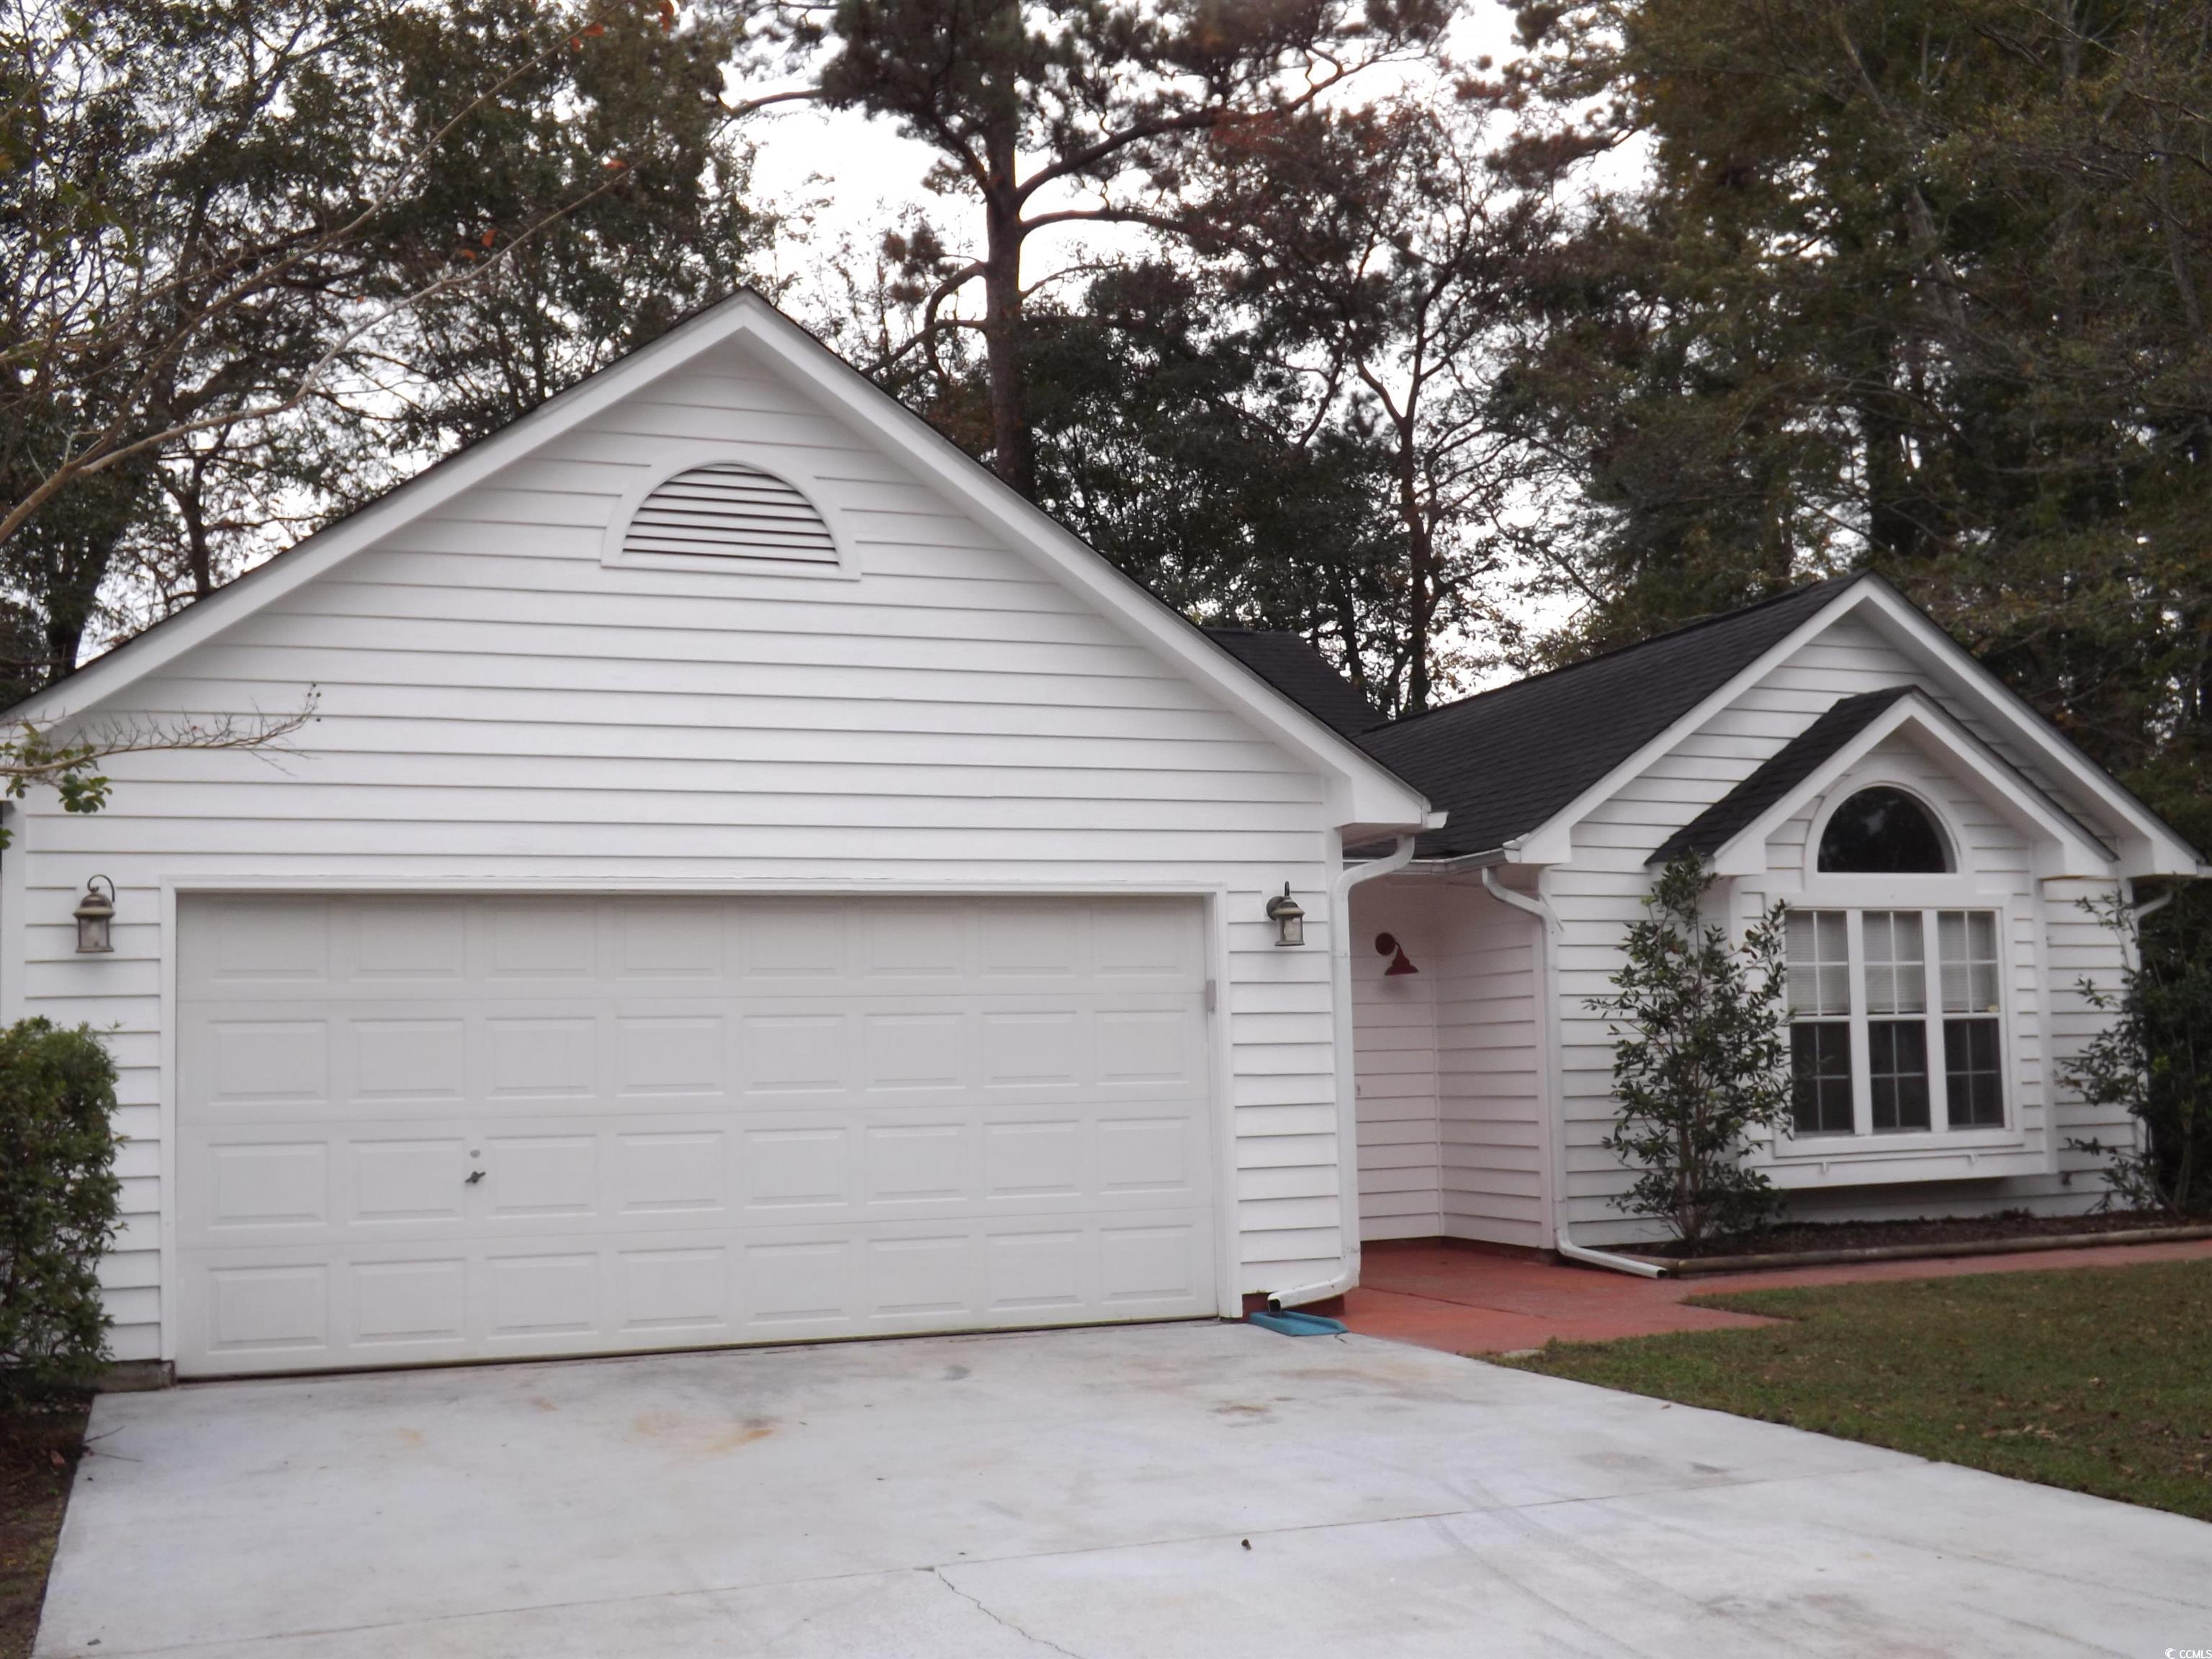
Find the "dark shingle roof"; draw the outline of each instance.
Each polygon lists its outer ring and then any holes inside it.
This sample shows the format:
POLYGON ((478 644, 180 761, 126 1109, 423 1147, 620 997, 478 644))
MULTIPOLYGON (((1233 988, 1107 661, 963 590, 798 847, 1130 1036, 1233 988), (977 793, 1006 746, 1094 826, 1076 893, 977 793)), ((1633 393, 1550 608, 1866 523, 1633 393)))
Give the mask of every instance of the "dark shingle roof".
POLYGON ((1383 722, 1384 717, 1370 705, 1310 641, 1295 633, 1211 628, 1205 630, 1209 636, 1249 668, 1342 736, 1351 739, 1383 722))
POLYGON ((1915 690, 1911 685, 1899 685, 1841 699, 1736 787, 1656 850, 1647 863, 1665 864, 1686 851, 1709 857, 1778 802, 1884 711, 1915 690))
POLYGON ((1534 830, 1841 594, 1856 576, 1811 584, 1740 611, 1702 621, 1570 666, 1520 681, 1368 732, 1358 740, 1376 758, 1419 788, 1450 817, 1444 830, 1420 839, 1419 855, 1431 858, 1490 852, 1534 830))

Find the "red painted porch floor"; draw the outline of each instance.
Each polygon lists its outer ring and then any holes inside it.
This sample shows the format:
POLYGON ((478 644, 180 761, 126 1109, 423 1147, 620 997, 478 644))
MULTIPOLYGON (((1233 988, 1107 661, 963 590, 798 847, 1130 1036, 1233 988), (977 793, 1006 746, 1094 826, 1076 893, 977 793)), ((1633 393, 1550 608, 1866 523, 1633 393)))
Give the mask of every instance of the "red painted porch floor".
POLYGON ((1685 1305, 1690 1297, 1775 1287, 2096 1267, 2212 1257, 2212 1239, 2166 1243, 1814 1267, 1682 1279, 1646 1279, 1604 1270, 1431 1243, 1373 1243, 1364 1247, 1361 1286, 1347 1293, 1342 1318, 1354 1332, 1458 1353, 1492 1353, 1539 1348, 1550 1340, 1590 1340, 1767 1323, 1755 1316, 1685 1305))

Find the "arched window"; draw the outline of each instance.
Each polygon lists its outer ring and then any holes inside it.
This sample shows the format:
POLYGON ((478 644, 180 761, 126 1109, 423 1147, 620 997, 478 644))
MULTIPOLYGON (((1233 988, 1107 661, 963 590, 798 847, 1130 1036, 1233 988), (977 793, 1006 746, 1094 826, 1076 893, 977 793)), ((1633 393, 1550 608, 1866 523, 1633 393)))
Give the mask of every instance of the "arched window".
POLYGON ((1822 873, 1941 873, 1954 868, 1944 836, 1923 806, 1899 789, 1880 786, 1860 790, 1845 800, 1830 817, 1820 843, 1817 868, 1822 873))

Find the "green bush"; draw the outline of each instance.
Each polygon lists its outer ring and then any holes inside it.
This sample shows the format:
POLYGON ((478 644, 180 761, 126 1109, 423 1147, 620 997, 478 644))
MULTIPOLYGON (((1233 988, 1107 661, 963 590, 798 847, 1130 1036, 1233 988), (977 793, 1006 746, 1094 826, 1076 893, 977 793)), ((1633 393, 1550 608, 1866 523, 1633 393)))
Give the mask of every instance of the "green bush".
POLYGON ((2061 1077, 2091 1103, 2121 1106, 2138 1122, 2133 1144, 2069 1138, 2068 1148, 2106 1158, 2105 1206, 2162 1210, 2192 1219, 2212 1214, 2212 895, 2191 885, 2139 927, 2135 913, 2124 904, 2083 904, 2117 931, 2129 947, 2130 963, 2117 994, 2084 980, 2080 987, 2089 1003, 2112 1018, 2074 1060, 2061 1064, 2061 1077))
POLYGON ((117 1231, 120 1183, 113 1170, 117 1139, 112 1127, 117 1071, 104 1042, 88 1027, 63 1029, 36 1017, 0 1031, 0 1400, 32 1398, 83 1385, 94 1379, 106 1360, 107 1321, 100 1294, 96 1265, 117 1231))
POLYGON ((1613 1019, 1616 1121, 1603 1145, 1638 1172, 1633 1186, 1612 1201, 1628 1213, 1664 1220, 1688 1245, 1754 1229, 1772 1218, 1782 1200, 1764 1174, 1741 1161, 1753 1133, 1787 1132, 1792 1087, 1781 1014, 1784 977, 1784 911, 1778 904, 1747 928, 1740 949, 1731 945, 1726 930, 1705 920, 1702 907, 1716 878, 1695 854, 1685 854, 1666 866, 1645 902, 1650 915, 1629 929, 1624 966, 1610 978, 1614 994, 1590 999, 1589 1006, 1613 1019))

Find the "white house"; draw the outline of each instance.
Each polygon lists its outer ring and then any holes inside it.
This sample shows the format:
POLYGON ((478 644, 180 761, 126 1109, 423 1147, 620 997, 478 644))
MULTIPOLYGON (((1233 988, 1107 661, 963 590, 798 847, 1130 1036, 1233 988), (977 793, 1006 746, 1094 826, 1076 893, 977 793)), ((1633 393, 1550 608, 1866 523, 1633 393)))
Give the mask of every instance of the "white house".
POLYGON ((122 1071, 127 1231, 106 1267, 117 1356, 208 1375, 1235 1313, 1255 1294, 1310 1302, 1356 1279, 1361 1237, 1455 1236, 1541 1247, 1626 1237, 1607 1200, 1606 1033, 1589 1012, 1660 844, 1687 834, 1725 871, 1740 915, 1778 895, 1840 920, 1808 924, 1809 1087, 1830 1117, 1766 1153, 1781 1179, 1826 1204, 2080 1202, 2051 1063, 2087 1024, 2070 984, 2119 960, 2073 899, 2198 868, 2196 855, 1879 582, 1832 585, 1384 728, 1302 641, 1200 633, 754 297, 714 309, 21 706, 13 719, 127 723, 317 709, 284 753, 169 752, 118 758, 107 809, 72 817, 45 794, 9 804, 0 872, 0 1011, 110 1029, 122 1071), (1830 874, 1816 854, 1842 804, 1869 786, 1904 792, 1938 839, 1941 873, 1830 874), (1899 1002, 1869 1003, 1875 934, 1900 963, 1911 915, 1929 963, 1921 1092, 1898 1080, 1899 1002), (113 885, 112 951, 85 951, 72 913, 96 877, 113 885), (1949 1006, 1953 961, 1982 1006, 1949 1006))
POLYGON ((1824 583, 1362 734, 1362 744, 1449 812, 1408 868, 1357 890, 1351 907, 1358 1048, 1361 1232, 1366 1239, 1441 1235, 1542 1249, 1650 1237, 1611 1202, 1630 1179, 1601 1143, 1613 1117, 1606 993, 1655 868, 1684 849, 1710 859, 1733 927, 1787 902, 1791 1042, 1799 1078, 1794 1129, 1755 1155, 1802 1218, 2087 1208, 2103 1191, 2095 1158, 2068 1140, 2130 1139, 2133 1124, 2090 1109, 2061 1085, 2059 1066, 2099 1025, 2082 981, 2114 986, 2124 963, 2121 937, 2088 908, 2130 902, 2137 878, 2203 876, 2197 853, 1887 585, 1865 575, 1824 583), (1419 973, 1391 975, 1384 932, 1419 973))

